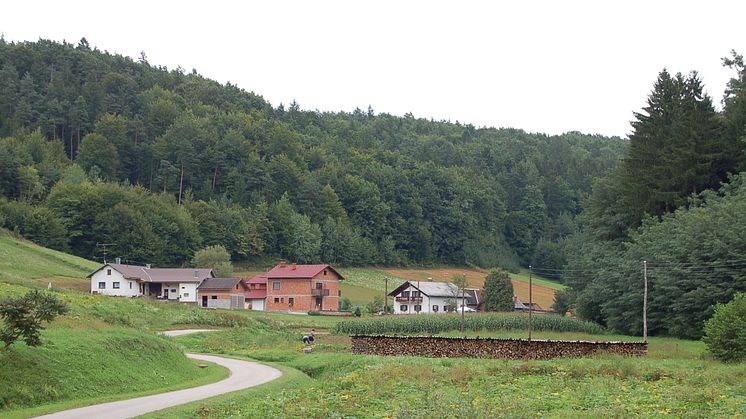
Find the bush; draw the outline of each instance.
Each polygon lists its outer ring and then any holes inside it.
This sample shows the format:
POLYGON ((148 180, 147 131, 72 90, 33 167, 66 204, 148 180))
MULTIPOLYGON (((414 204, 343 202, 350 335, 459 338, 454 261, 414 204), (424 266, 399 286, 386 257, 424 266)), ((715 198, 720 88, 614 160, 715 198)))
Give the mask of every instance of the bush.
POLYGON ((705 322, 705 336, 703 339, 709 350, 716 358, 725 361, 741 361, 746 360, 746 293, 738 293, 730 303, 726 304, 718 304, 711 319, 705 322))
POLYGON ((360 306, 356 306, 354 310, 354 315, 357 317, 361 317, 362 314, 360 306))
POLYGON ((4 320, 4 325, 0 332, 0 339, 5 343, 4 350, 22 337, 28 346, 38 346, 42 344, 41 338, 42 322, 50 322, 58 315, 65 314, 69 309, 66 304, 53 295, 36 290, 33 290, 21 297, 9 298, 0 301, 0 315, 4 320))

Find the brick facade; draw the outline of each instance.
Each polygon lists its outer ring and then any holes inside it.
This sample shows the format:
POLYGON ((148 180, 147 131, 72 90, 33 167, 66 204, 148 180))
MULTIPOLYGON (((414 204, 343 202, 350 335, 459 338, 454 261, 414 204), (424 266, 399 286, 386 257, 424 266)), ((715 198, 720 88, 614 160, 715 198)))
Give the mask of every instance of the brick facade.
MULTIPOLYGON (((340 291, 339 284, 340 276, 332 269, 324 269, 311 278, 267 278, 267 288, 266 311, 339 311, 340 291)), ((287 269, 292 269, 289 264, 287 269)))

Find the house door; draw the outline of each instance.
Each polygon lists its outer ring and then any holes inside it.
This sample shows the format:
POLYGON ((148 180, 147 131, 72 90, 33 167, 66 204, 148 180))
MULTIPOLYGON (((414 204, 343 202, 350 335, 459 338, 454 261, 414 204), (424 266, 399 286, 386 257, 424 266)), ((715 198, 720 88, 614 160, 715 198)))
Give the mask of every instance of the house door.
POLYGON ((316 305, 316 308, 319 310, 323 310, 322 299, 322 297, 316 297, 315 301, 316 305))
POLYGON ((208 302, 208 298, 205 294, 203 297, 202 295, 202 307, 207 307, 208 302))

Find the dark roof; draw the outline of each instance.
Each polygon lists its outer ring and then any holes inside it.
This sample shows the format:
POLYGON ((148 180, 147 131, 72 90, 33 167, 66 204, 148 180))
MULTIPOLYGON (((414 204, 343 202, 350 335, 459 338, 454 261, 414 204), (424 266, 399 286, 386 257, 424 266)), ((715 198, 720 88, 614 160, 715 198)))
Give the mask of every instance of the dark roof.
MULTIPOLYGON (((236 289, 236 286, 241 282, 241 278, 209 278, 204 280, 197 290, 232 290, 236 289)), ((245 285, 241 288, 245 289, 245 285)))
POLYGON ((465 289, 467 305, 471 305, 478 306, 480 302, 480 299, 479 290, 474 288, 467 288, 465 289))
POLYGON ((325 264, 301 265, 281 263, 271 269, 265 276, 269 279, 309 279, 314 277, 324 270, 327 269, 336 273, 340 279, 344 279, 343 276, 329 265, 325 264))
POLYGON ((97 272, 109 266, 122 274, 127 279, 138 280, 142 282, 164 283, 165 282, 200 282, 206 278, 210 278, 214 276, 212 269, 198 268, 150 268, 143 266, 119 264, 107 264, 88 275, 90 277, 97 272))

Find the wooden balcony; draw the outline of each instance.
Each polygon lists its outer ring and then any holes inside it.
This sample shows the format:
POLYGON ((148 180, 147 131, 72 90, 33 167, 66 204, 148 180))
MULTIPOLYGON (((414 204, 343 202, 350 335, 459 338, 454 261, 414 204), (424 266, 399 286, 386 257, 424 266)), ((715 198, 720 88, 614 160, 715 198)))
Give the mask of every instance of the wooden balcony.
POLYGON ((315 288, 311 290, 311 295, 316 297, 323 296, 329 296, 330 294, 330 290, 328 289, 321 289, 315 288))
POLYGON ((405 302, 420 303, 424 300, 423 299, 422 297, 405 297, 399 296, 395 298, 395 301, 400 302, 405 302))

